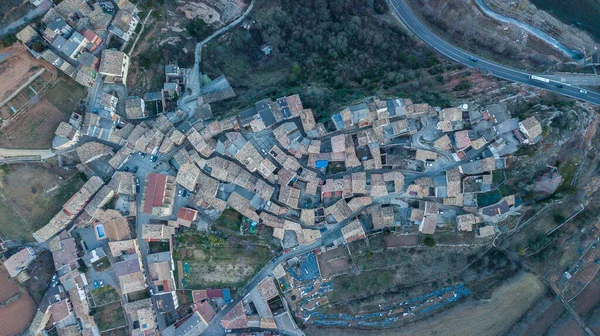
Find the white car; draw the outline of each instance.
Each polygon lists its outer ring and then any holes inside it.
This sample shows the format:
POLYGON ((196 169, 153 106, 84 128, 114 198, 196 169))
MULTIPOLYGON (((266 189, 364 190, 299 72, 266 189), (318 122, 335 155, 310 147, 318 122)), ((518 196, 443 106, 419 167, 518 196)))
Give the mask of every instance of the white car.
POLYGON ((581 88, 580 93, 585 94, 587 94, 587 90, 582 89, 581 88))

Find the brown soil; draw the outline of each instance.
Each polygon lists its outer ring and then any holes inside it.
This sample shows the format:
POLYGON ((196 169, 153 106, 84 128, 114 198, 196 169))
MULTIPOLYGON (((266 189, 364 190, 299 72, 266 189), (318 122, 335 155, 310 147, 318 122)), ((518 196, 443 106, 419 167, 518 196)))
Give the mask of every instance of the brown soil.
POLYGON ((590 313, 600 302, 600 277, 596 277, 595 279, 590 282, 583 292, 580 293, 571 303, 572 306, 579 315, 583 317, 590 313))
POLYGON ((0 173, 0 221, 0 232, 9 239, 17 240, 21 239, 32 240, 31 233, 37 230, 48 222, 71 196, 80 189, 84 181, 76 175, 74 170, 66 171, 58 167, 55 160, 46 163, 12 164, 7 172, 0 173))
POLYGON ((10 78, 11 80, 0 81, 0 101, 4 100, 29 79, 29 77, 39 70, 42 67, 46 68, 52 75, 51 81, 57 78, 56 68, 42 60, 37 60, 31 56, 31 55, 23 45, 14 45, 14 46, 1 50, 0 53, 10 53, 12 54, 0 63, 0 76, 5 79, 10 78))
POLYGON ((45 97, 39 103, 15 116, 10 122, 10 127, 4 127, 0 136, 0 146, 6 148, 47 149, 51 147, 52 141, 56 128, 60 122, 65 120, 64 113, 50 103, 45 97))

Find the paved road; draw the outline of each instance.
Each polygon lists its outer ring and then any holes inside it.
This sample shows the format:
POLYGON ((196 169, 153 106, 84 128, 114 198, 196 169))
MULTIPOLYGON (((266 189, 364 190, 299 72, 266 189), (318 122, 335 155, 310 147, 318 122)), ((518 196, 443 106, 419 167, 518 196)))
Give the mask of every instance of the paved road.
POLYGON ((454 46, 438 37, 422 24, 408 6, 404 0, 388 0, 392 10, 405 25, 415 34, 438 52, 455 61, 491 74, 497 77, 510 81, 517 82, 547 90, 566 96, 588 102, 593 104, 600 105, 600 94, 593 92, 582 93, 579 88, 564 83, 564 87, 558 87, 559 83, 552 81, 549 83, 529 79, 532 74, 510 68, 506 66, 483 59, 480 59, 476 62, 470 60, 471 54, 454 46))
POLYGON ((47 159, 56 155, 56 152, 49 149, 44 150, 42 149, 38 150, 34 149, 12 149, 0 148, 0 158, 22 157, 31 156, 40 156, 42 160, 47 159))
POLYGON ((253 8, 255 0, 252 0, 250 4, 242 16, 218 30, 202 41, 197 44, 195 50, 195 63, 189 77, 186 81, 187 88, 191 89, 191 93, 184 96, 177 103, 179 109, 187 113, 190 118, 196 105, 195 101, 200 95, 200 85, 201 77, 200 73, 201 51, 203 46, 214 38, 228 31, 243 21, 253 8))
POLYGON ((514 25, 520 28, 525 30, 531 34, 551 45, 565 55, 577 61, 583 57, 581 53, 575 50, 572 50, 564 45, 554 38, 539 29, 536 28, 519 21, 513 18, 503 16, 495 12, 486 6, 483 0, 474 0, 475 3, 485 14, 498 21, 514 25))
POLYGON ((563 73, 555 73, 543 76, 558 82, 568 83, 568 84, 580 86, 596 86, 600 85, 600 76, 593 74, 585 74, 563 73))
POLYGON ((221 319, 237 304, 243 299, 246 294, 268 276, 272 275, 274 268, 279 264, 291 258, 314 250, 322 246, 330 244, 339 237, 340 232, 343 227, 348 224, 360 213, 366 209, 377 204, 385 204, 389 203, 389 198, 383 198, 376 200, 370 205, 364 206, 343 221, 338 223, 331 229, 323 233, 321 238, 312 244, 299 247, 278 257, 272 262, 268 264, 246 285, 241 293, 239 293, 238 297, 216 314, 206 330, 201 334, 210 336, 217 335, 225 335, 225 331, 220 324, 221 319))
POLYGON ((30 21, 35 18, 42 15, 52 7, 52 3, 50 0, 46 0, 41 4, 37 7, 29 12, 22 18, 10 24, 4 28, 0 30, 0 36, 6 35, 16 29, 30 21))

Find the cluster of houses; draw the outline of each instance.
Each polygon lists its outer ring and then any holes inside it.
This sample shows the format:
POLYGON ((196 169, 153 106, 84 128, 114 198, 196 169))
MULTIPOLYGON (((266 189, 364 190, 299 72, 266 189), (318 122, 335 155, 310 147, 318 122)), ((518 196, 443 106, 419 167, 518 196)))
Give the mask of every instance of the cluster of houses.
POLYGON ((16 34, 17 38, 28 47, 34 56, 42 58, 62 71, 67 75, 86 87, 92 87, 98 75, 106 75, 109 82, 125 83, 127 76, 128 56, 121 52, 110 50, 102 50, 108 38, 117 38, 125 42, 129 41, 137 26, 139 20, 137 7, 128 0, 119 0, 115 2, 116 6, 111 2, 88 2, 77 0, 64 0, 48 10, 41 20, 41 26, 38 32, 30 24, 16 34))
MULTIPOLYGON (((106 93, 100 95, 95 110, 84 115, 73 114, 69 121, 59 124, 54 141, 55 148, 66 148, 76 143, 83 134, 111 143, 87 142, 77 147, 78 168, 90 178, 49 222, 33 234, 36 241, 50 245, 61 286, 66 290, 40 314, 45 318, 63 315, 61 327, 69 327, 77 320, 84 330, 92 330, 96 325, 86 302, 91 280, 81 266, 92 268, 100 262, 109 262, 134 335, 151 335, 157 332, 156 314, 173 313, 179 306, 171 251, 173 235, 195 226, 201 230, 200 215, 216 217, 229 207, 240 213, 249 227, 268 226, 285 249, 316 243, 330 229, 341 228, 340 244, 367 238, 368 233, 391 229, 432 235, 440 228, 472 232, 477 237, 493 236, 497 230, 493 223, 520 205, 519 195, 502 195, 494 183, 493 172, 507 167, 507 157, 523 146, 537 143, 542 137, 542 126, 533 116, 519 122, 502 104, 490 106, 484 110, 465 107, 440 109, 406 99, 373 100, 346 108, 325 123, 316 123, 313 111, 304 108, 298 95, 263 100, 234 117, 214 121, 209 104, 232 94, 228 91, 210 92, 198 98, 195 114, 189 117, 180 111, 133 123, 127 120, 146 118, 144 104, 150 100, 137 97, 122 98, 106 93), (143 192, 135 174, 124 169, 133 155, 168 162, 170 169, 145 174, 143 192), (140 214, 162 220, 140 224, 140 238, 147 243, 163 243, 170 247, 168 251, 148 254, 146 258, 130 228, 134 215, 140 214), (108 248, 88 250, 75 241, 72 231, 91 227, 97 241, 108 240, 108 248), (154 290, 152 299, 127 302, 127 295, 148 289, 154 290), (118 99, 126 99, 124 115, 117 114, 118 99), (427 144, 420 140, 424 131, 436 136, 427 144), (103 174, 97 174, 98 166, 106 167, 103 174)), ((291 318, 278 299, 278 291, 273 278, 266 278, 220 320, 225 329, 274 328, 291 318)), ((206 328, 215 314, 213 297, 197 292, 193 314, 162 331, 166 335, 186 335, 206 328)), ((99 71, 107 82, 124 82, 127 76, 128 58, 123 52, 104 50, 99 71)), ((168 64, 165 86, 159 98, 179 92, 185 71, 168 64)), ((32 249, 24 249, 6 261, 12 277, 17 275, 36 257, 32 249)), ((58 21, 72 22, 75 18, 59 16, 58 21)), ((325 292, 331 284, 323 283, 325 292)))

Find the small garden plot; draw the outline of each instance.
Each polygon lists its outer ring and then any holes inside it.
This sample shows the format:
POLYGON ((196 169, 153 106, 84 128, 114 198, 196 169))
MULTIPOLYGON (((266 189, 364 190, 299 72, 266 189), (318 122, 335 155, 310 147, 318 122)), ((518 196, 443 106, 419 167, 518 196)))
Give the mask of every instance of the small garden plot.
POLYGON ((126 325, 126 323, 123 309, 120 302, 117 302, 99 307, 94 310, 90 313, 94 318, 100 331, 104 331, 120 327, 126 325))

